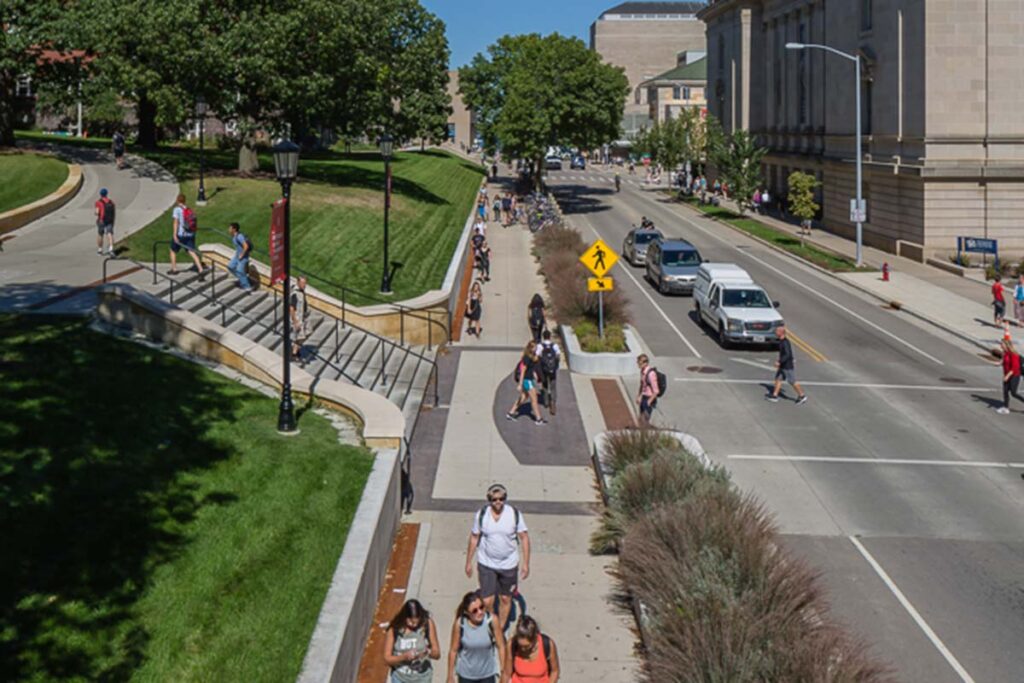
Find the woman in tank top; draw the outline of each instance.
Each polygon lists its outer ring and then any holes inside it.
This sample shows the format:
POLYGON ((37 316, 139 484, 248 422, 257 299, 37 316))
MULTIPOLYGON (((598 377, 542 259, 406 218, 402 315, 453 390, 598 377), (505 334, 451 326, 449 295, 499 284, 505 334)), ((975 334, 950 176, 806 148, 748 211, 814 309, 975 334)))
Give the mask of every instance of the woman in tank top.
POLYGON ((557 649, 553 640, 541 633, 539 626, 533 618, 524 614, 517 623, 510 646, 507 650, 502 676, 501 683, 558 683, 560 676, 560 669, 557 649))
POLYGON ((431 659, 436 660, 440 658, 439 644, 435 625, 429 614, 417 600, 408 600, 392 620, 386 634, 384 646, 384 662, 393 669, 389 683, 429 683, 433 677, 433 671, 431 659))
POLYGON ((485 609, 483 599, 479 591, 471 591, 464 596, 457 611, 453 626, 448 661, 448 674, 447 683, 495 683, 500 673, 500 663, 505 659, 505 641, 503 632, 497 627, 497 623, 485 609))

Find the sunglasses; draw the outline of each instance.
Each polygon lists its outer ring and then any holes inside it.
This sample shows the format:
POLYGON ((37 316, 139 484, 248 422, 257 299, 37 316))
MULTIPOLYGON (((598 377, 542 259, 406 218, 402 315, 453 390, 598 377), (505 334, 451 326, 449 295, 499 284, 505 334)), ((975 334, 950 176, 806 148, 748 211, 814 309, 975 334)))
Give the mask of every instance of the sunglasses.
POLYGON ((500 496, 498 497, 493 497, 489 498, 490 503, 491 502, 504 502, 507 500, 507 496, 500 496))
POLYGON ((482 605, 476 605, 478 606, 471 607, 466 611, 470 614, 475 614, 480 613, 484 611, 484 609, 482 605))

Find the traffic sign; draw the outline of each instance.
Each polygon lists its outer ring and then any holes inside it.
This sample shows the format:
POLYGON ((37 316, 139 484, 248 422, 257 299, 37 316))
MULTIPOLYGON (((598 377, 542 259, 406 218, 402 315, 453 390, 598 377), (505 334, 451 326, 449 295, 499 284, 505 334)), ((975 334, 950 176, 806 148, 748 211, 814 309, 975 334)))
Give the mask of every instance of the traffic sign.
POLYGON ((859 205, 856 199, 850 199, 850 222, 856 223, 858 222, 862 223, 867 222, 867 200, 861 199, 859 205))
POLYGON ((604 278, 605 274, 614 266, 618 259, 618 255, 601 239, 599 238, 581 255, 579 260, 593 273, 596 278, 604 278))
POLYGON ((612 291, 614 288, 614 284, 613 279, 609 277, 597 278, 592 277, 588 279, 588 291, 593 292, 612 291))

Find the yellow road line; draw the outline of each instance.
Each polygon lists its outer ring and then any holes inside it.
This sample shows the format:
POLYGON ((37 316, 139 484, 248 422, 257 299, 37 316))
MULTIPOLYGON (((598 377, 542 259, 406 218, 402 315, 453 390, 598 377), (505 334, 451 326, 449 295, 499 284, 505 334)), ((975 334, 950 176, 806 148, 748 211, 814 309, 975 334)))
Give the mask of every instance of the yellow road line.
POLYGON ((808 343, 792 332, 787 330, 788 336, 796 346, 805 352, 816 362, 828 362, 827 358, 808 343))

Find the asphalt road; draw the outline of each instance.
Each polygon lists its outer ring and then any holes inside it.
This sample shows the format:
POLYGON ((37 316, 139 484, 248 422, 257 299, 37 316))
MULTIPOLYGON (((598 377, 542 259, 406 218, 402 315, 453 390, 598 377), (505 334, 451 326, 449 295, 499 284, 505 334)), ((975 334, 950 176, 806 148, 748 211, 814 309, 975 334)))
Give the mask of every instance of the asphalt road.
POLYGON ((740 486, 754 491, 775 515, 788 546, 821 570, 836 616, 863 637, 903 681, 1024 681, 1024 412, 1019 404, 1010 416, 998 416, 992 408, 1001 400, 998 367, 940 331, 890 310, 838 281, 628 181, 617 194, 608 172, 553 171, 548 179, 571 223, 588 238, 600 236, 618 251, 631 224, 648 215, 667 236, 689 239, 707 260, 738 263, 768 290, 797 339, 797 373, 811 400, 801 407, 791 401, 765 402, 776 354, 769 350, 724 350, 696 321, 690 296, 662 296, 643 279, 643 270, 620 262, 609 274, 631 300, 635 327, 671 382, 654 421, 693 433, 740 486))

